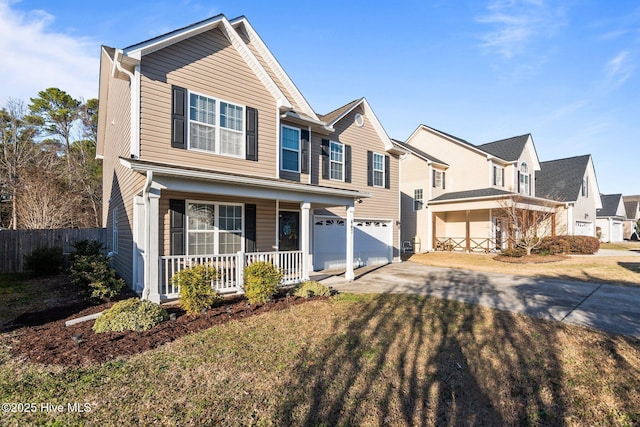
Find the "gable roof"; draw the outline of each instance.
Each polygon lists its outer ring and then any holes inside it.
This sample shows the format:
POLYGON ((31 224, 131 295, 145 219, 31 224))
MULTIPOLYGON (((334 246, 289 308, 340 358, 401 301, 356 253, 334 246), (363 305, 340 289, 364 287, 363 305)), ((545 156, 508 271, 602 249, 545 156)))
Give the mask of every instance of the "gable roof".
POLYGON ((345 117, 358 106, 362 106, 365 114, 370 120, 373 127, 379 137, 384 142, 385 150, 389 151, 394 150, 394 146, 390 138, 370 106, 365 97, 355 100, 324 115, 319 115, 319 118, 327 123, 327 127, 331 127, 345 117))
POLYGON ((582 181, 591 157, 590 155, 583 155, 574 157, 543 162, 540 163, 541 169, 536 175, 535 180, 536 196, 545 198, 556 199, 567 202, 577 200, 582 185, 582 181))
POLYGON ((428 154, 423 151, 409 145, 404 142, 391 138, 391 142, 399 146, 403 149, 410 152, 420 158, 426 161, 436 163, 445 166, 450 166, 446 163, 428 154))
POLYGON ((623 200, 627 219, 634 220, 640 219, 640 196, 623 196, 623 200))
POLYGON ((493 188, 485 188, 481 189, 469 190, 454 192, 446 193, 439 196, 430 201, 446 201, 473 198, 490 197, 494 196, 513 195, 511 192, 499 189, 493 188))
POLYGON ((520 157, 531 135, 532 134, 525 134, 488 143, 476 146, 478 148, 488 153, 507 161, 517 161, 520 157))
POLYGON ((116 52, 116 62, 120 62, 122 66, 130 68, 138 64, 142 57, 207 31, 217 28, 221 31, 259 79, 276 100, 279 107, 292 109, 293 105, 255 55, 243 40, 235 29, 222 13, 213 17, 195 23, 136 44, 116 52))
POLYGON ((618 209, 620 205, 622 198, 622 194, 613 194, 607 195, 601 194, 600 196, 602 203, 602 208, 597 209, 596 213, 597 217, 620 217, 625 216, 618 214, 618 209))

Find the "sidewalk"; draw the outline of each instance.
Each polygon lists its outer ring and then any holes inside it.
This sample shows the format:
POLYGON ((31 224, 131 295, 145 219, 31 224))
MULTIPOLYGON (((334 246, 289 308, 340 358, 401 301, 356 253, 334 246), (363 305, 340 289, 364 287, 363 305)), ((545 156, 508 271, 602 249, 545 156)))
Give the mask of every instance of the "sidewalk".
POLYGON ((343 277, 333 276, 324 279, 320 282, 341 292, 364 293, 401 293, 426 295, 530 315, 536 317, 596 328, 601 330, 640 338, 640 288, 556 279, 546 279, 434 267, 408 261, 387 265, 364 274, 352 282, 347 282, 343 277))

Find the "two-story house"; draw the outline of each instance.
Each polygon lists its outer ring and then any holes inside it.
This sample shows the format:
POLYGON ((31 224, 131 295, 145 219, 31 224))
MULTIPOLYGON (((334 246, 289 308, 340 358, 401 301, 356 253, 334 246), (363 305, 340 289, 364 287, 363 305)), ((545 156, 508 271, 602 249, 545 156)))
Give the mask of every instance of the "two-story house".
POLYGON ((640 240, 640 230, 638 230, 638 223, 640 220, 640 195, 635 195, 631 196, 623 196, 623 200, 625 208, 626 219, 623 225, 623 237, 627 240, 640 240))
POLYGON ((325 115, 316 114, 244 16, 230 20, 220 15, 122 49, 102 47, 99 97, 98 156, 103 158, 104 203, 103 220, 109 230, 114 267, 134 290, 155 301, 176 297, 178 290, 169 283, 172 274, 194 263, 212 263, 220 273, 215 286, 221 292, 241 291, 243 266, 256 260, 270 260, 285 272, 285 283, 307 279, 312 269, 345 268, 345 278, 352 279, 357 265, 390 262, 399 256, 399 156, 404 151, 394 146, 364 97, 325 115))
POLYGON ((626 219, 626 213, 624 204, 622 194, 610 194, 606 195, 602 194, 600 196, 602 204, 602 208, 596 210, 596 228, 601 242, 622 242, 624 239, 624 222, 626 219))
MULTIPOLYGON (((512 205, 523 211, 552 213, 561 205, 557 201, 536 197, 536 184, 535 175, 541 168, 531 134, 514 137, 481 145, 475 145, 465 140, 421 124, 404 143, 394 142, 409 153, 401 160, 402 240, 412 242, 416 253, 444 248, 452 250, 477 251, 493 251, 505 248, 513 231, 498 212, 512 205)), ((551 233, 555 233, 555 222, 551 218, 549 226, 551 233)))

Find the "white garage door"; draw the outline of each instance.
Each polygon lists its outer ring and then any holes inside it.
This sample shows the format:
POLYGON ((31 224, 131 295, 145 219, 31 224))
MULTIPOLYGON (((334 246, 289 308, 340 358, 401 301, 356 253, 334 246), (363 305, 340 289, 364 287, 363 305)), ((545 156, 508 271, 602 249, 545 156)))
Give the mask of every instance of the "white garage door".
MULTIPOLYGON (((354 267, 367 265, 388 263, 392 261, 393 239, 393 232, 392 221, 386 220, 354 220, 354 267)), ((346 220, 341 218, 333 217, 331 218, 316 218, 314 222, 314 269, 319 270, 346 267, 346 220)))
POLYGON ((612 231, 611 242, 621 242, 624 240, 623 237, 623 223, 621 222, 613 222, 612 227, 612 231))
POLYGON ((592 236, 594 235, 593 230, 593 224, 592 222, 580 221, 576 221, 575 226, 574 234, 577 235, 588 236, 592 236))

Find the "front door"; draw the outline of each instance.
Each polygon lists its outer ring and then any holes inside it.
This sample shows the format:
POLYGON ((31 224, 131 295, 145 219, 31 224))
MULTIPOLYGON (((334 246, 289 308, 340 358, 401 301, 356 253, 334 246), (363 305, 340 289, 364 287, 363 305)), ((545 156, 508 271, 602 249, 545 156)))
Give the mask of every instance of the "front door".
POLYGON ((279 251, 292 251, 299 250, 299 212, 284 211, 280 211, 279 216, 279 251))

